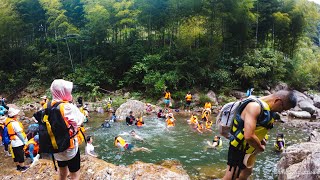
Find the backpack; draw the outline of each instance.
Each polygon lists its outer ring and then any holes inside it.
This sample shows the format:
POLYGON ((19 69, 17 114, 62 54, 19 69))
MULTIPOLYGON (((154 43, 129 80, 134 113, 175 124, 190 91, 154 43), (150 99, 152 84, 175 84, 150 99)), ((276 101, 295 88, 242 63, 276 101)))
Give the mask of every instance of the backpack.
POLYGON ((10 144, 10 137, 8 131, 7 125, 12 122, 9 122, 8 124, 4 126, 2 134, 2 141, 4 145, 6 145, 10 144))
POLYGON ((231 135, 230 133, 233 122, 237 113, 237 111, 241 104, 245 103, 248 104, 248 100, 250 102, 254 101, 259 103, 262 108, 261 109, 261 114, 263 111, 263 107, 260 101, 255 97, 251 97, 242 101, 230 102, 224 105, 222 108, 219 112, 217 117, 216 124, 220 134, 226 138, 229 139, 231 135))
POLYGON ((51 102, 47 102, 47 108, 43 110, 41 110, 34 114, 34 117, 38 120, 39 128, 39 152, 44 153, 57 153, 62 152, 69 148, 70 146, 70 139, 73 138, 76 134, 70 136, 70 129, 73 129, 73 132, 75 132, 72 125, 69 129, 67 125, 67 124, 61 114, 59 106, 61 102, 58 102, 51 106, 51 102))

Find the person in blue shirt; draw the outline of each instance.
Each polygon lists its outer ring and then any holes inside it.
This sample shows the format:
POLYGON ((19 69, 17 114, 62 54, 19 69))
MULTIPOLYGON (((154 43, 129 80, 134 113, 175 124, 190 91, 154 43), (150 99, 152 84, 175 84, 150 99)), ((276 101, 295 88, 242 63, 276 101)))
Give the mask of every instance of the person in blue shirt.
POLYGON ((248 97, 251 96, 253 91, 254 91, 254 88, 249 88, 246 93, 247 98, 248 97))

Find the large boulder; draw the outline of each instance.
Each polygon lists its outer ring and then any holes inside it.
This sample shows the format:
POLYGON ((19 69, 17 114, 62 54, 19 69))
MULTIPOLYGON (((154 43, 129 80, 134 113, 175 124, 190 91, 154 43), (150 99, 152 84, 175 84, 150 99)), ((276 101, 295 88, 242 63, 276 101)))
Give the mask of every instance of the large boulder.
POLYGON ((320 108, 320 96, 318 95, 314 95, 313 99, 314 105, 315 107, 320 108))
POLYGON ((311 118, 311 114, 309 112, 305 111, 288 111, 289 116, 296 118, 305 119, 309 119, 311 118))
POLYGON ((200 105, 200 95, 197 93, 193 94, 192 96, 194 104, 198 105, 199 103, 200 105))
POLYGON ((234 90, 230 92, 230 96, 231 95, 237 98, 238 99, 240 99, 246 97, 246 93, 241 91, 234 90))
POLYGON ((317 110, 317 109, 313 104, 313 100, 308 97, 304 94, 300 92, 295 90, 294 93, 296 95, 297 99, 297 105, 301 110, 306 111, 310 113, 312 116, 317 110))
POLYGON ((287 148, 282 155, 282 157, 277 165, 278 175, 278 179, 283 180, 306 179, 311 180, 315 180, 320 179, 320 171, 319 173, 320 165, 320 136, 318 132, 312 132, 310 136, 310 142, 304 142, 299 144, 295 144, 288 147, 287 148))
POLYGON ((272 93, 282 90, 287 90, 288 89, 288 85, 285 83, 281 82, 275 86, 271 91, 271 93, 272 93))
POLYGON ((144 115, 142 114, 146 113, 146 103, 136 100, 127 100, 127 102, 123 103, 116 111, 116 113, 117 119, 121 120, 125 120, 126 116, 128 116, 130 111, 134 111, 132 112, 136 115, 134 116, 144 115))
POLYGON ((209 98, 213 105, 218 105, 218 100, 215 93, 211 90, 206 94, 208 98, 209 98))
POLYGON ((288 127, 292 127, 302 129, 311 129, 309 130, 319 129, 320 125, 320 122, 311 122, 307 120, 288 120, 284 125, 288 127))
MULTIPOLYGON (((79 179, 102 180, 108 179, 117 180, 121 180, 125 179, 128 180, 159 179, 175 179, 188 180, 190 179, 188 175, 185 170, 183 170, 181 165, 169 169, 163 166, 153 164, 149 163, 137 162, 131 165, 127 166, 117 166, 106 162, 102 160, 85 155, 81 155, 81 170, 80 168, 81 178, 79 179)), ((12 164, 12 171, 5 171, 0 175, 0 179, 20 180, 21 179, 31 180, 36 179, 58 179, 58 172, 54 170, 53 165, 51 160, 44 159, 40 159, 38 164, 32 167, 27 171, 25 173, 21 173, 15 170, 12 164)))

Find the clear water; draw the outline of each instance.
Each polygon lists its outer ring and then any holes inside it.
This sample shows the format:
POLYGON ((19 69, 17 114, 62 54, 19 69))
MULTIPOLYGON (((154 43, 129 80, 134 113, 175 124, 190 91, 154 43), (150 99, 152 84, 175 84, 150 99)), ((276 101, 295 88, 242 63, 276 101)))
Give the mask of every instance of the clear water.
MULTIPOLYGON (((213 132, 204 132, 202 135, 194 131, 187 123, 188 117, 180 116, 176 116, 177 121, 176 126, 168 130, 166 128, 164 120, 156 118, 155 115, 144 117, 145 125, 141 129, 135 126, 127 127, 124 122, 119 122, 113 123, 111 128, 100 128, 101 124, 108 115, 106 114, 91 114, 91 121, 86 126, 88 129, 86 135, 93 135, 94 139, 93 145, 98 146, 94 150, 98 153, 100 158, 108 162, 120 165, 128 165, 137 161, 141 161, 149 163, 158 163, 164 160, 179 160, 192 179, 206 179, 210 177, 220 178, 224 175, 223 171, 226 167, 227 157, 228 141, 223 138, 223 147, 219 149, 210 149, 206 148, 207 141, 212 141, 214 135, 218 134, 215 129, 213 132), (121 135, 126 141, 131 143, 138 147, 145 147, 151 149, 151 153, 142 152, 128 153, 120 154, 118 149, 113 145, 115 135, 121 135), (146 142, 138 142, 132 139, 129 134, 130 130, 135 130, 139 136, 143 137, 146 142)), ((275 137, 278 132, 284 132, 287 144, 292 144, 307 140, 307 132, 301 130, 290 128, 285 128, 278 124, 278 126, 271 130, 266 152, 258 156, 253 175, 253 179, 274 179, 275 165, 280 158, 280 154, 273 151, 273 144, 275 141, 275 137)))

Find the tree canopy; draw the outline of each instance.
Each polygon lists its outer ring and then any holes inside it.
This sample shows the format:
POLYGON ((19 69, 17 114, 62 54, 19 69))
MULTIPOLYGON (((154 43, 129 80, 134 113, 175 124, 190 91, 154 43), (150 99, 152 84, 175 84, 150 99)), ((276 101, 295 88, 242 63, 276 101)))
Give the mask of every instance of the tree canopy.
POLYGON ((90 91, 99 87, 106 89, 128 88, 138 91, 146 92, 151 95, 157 95, 166 87, 174 90, 205 89, 221 90, 227 88, 243 89, 251 87, 266 89, 281 81, 289 83, 293 87, 298 89, 319 88, 320 82, 320 46, 319 6, 306 0, 62 0, 0 0, 0 87, 4 93, 13 93, 35 81, 46 84, 57 78, 63 78, 71 80, 85 91, 90 91))

